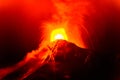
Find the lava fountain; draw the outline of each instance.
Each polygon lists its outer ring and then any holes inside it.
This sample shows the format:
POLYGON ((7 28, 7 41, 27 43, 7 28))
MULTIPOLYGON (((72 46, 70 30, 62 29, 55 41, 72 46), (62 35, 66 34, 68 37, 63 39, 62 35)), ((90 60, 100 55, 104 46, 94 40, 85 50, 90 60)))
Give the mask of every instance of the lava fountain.
POLYGON ((59 39, 68 40, 67 35, 64 29, 65 28, 58 28, 60 29, 53 30, 51 34, 51 38, 50 41, 54 41, 59 39))

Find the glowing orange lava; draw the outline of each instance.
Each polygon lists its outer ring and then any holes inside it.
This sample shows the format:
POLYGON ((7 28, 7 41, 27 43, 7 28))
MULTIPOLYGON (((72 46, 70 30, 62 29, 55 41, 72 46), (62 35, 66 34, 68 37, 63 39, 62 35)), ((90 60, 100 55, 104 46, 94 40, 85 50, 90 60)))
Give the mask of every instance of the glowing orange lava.
POLYGON ((65 28, 58 28, 60 29, 56 29, 52 31, 50 40, 51 42, 59 39, 68 40, 67 35, 64 29, 65 28))

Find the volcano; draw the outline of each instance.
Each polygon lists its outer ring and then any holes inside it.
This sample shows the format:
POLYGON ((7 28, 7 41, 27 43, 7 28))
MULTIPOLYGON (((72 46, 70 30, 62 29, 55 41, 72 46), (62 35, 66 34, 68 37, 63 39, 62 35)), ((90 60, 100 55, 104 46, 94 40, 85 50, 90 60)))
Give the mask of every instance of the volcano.
POLYGON ((90 60, 91 52, 89 50, 81 48, 77 46, 73 43, 69 42, 65 40, 57 40, 53 42, 52 42, 44 47, 39 51, 37 51, 34 57, 34 58, 29 59, 29 61, 27 62, 21 67, 15 71, 5 77, 4 76, 4 80, 36 80, 69 80, 73 79, 76 80, 86 78, 85 76, 87 75, 89 62, 90 60))

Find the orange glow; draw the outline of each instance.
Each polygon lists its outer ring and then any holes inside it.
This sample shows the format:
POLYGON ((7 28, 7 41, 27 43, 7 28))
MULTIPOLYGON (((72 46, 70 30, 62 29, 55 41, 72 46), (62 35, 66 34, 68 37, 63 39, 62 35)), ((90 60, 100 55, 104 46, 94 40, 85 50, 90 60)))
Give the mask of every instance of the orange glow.
POLYGON ((68 40, 66 33, 64 29, 65 28, 61 28, 53 30, 51 34, 51 38, 50 41, 54 41, 59 39, 68 40))

